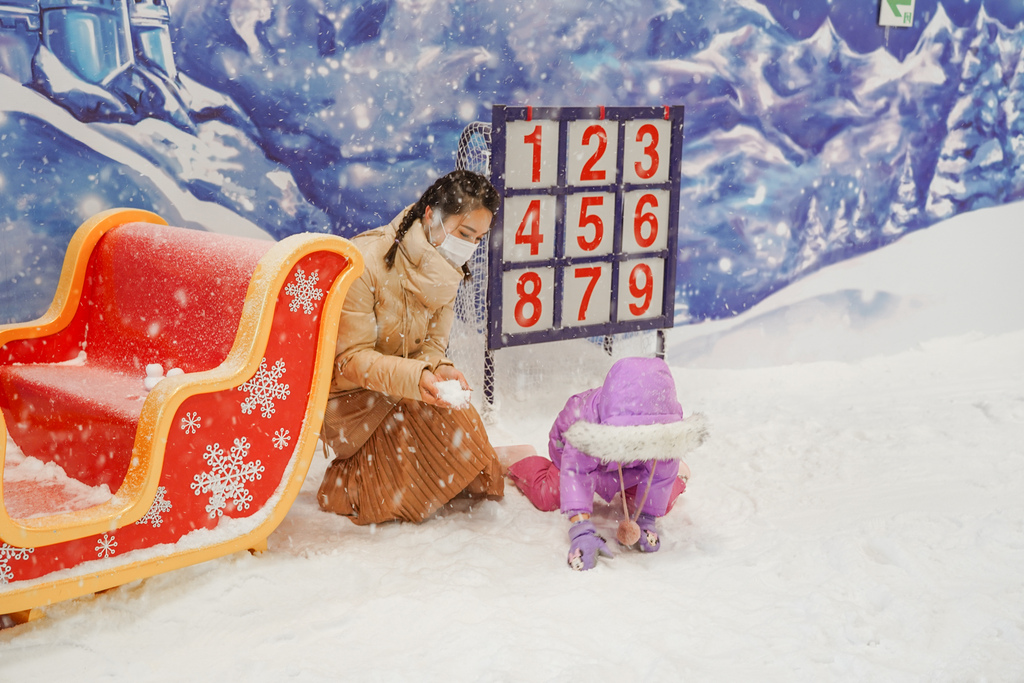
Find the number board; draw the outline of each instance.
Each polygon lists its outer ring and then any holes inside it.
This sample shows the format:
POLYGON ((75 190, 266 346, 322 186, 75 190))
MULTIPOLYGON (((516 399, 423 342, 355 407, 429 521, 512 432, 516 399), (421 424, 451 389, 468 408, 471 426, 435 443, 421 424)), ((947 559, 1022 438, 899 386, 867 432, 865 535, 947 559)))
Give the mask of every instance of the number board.
POLYGON ((492 182, 503 196, 489 241, 488 347, 492 349, 548 341, 672 327, 674 309, 683 107, 627 107, 559 108, 507 107, 493 107, 491 167, 492 182))

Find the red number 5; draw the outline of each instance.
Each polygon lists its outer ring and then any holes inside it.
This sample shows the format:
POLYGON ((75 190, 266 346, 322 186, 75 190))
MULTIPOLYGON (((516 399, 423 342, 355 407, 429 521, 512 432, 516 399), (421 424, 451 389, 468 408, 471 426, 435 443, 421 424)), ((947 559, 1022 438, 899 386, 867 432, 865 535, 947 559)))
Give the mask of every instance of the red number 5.
POLYGON ((604 202, 604 197, 600 196, 587 196, 581 198, 581 207, 579 221, 579 227, 592 226, 594 229, 594 237, 591 241, 586 240, 582 234, 577 236, 577 242, 581 249, 585 251, 591 251, 599 246, 603 238, 603 233, 604 227, 602 219, 599 215, 588 213, 591 207, 602 207, 604 202))

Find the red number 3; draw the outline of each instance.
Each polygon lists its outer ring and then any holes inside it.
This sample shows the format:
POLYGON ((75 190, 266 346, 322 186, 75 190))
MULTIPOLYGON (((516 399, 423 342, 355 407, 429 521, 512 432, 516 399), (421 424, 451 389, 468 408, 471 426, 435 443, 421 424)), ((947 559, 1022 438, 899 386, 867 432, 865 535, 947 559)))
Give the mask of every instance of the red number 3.
POLYGON ((637 132, 636 141, 642 143, 645 137, 649 137, 649 142, 644 149, 644 153, 650 161, 649 166, 645 167, 639 161, 635 162, 634 167, 636 174, 639 178, 644 180, 652 178, 657 172, 659 166, 660 158, 657 149, 659 139, 659 135, 657 127, 649 123, 641 126, 637 132))

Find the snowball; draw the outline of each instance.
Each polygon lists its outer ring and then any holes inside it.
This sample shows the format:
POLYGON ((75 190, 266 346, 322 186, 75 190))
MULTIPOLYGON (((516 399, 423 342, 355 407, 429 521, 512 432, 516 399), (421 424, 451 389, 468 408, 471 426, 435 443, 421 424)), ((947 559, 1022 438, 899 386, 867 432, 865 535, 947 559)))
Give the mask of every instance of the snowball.
POLYGON ((158 377, 162 378, 164 374, 163 369, 161 365, 157 363, 158 364, 148 364, 146 367, 146 371, 147 377, 153 378, 154 377, 158 377))
POLYGON ((171 377, 185 374, 181 368, 170 368, 166 373, 166 377, 171 377))
POLYGON ((439 398, 451 406, 457 408, 462 408, 469 404, 472 392, 462 388, 461 383, 457 380, 438 381, 435 386, 437 388, 439 398))

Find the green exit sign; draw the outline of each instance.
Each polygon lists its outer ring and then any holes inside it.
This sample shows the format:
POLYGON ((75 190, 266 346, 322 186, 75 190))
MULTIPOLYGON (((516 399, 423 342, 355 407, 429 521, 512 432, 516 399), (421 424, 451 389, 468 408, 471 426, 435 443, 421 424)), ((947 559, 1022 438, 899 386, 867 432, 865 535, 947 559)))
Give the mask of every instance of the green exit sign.
POLYGON ((909 27, 913 25, 913 20, 915 0, 881 0, 879 15, 879 25, 889 27, 909 27))

